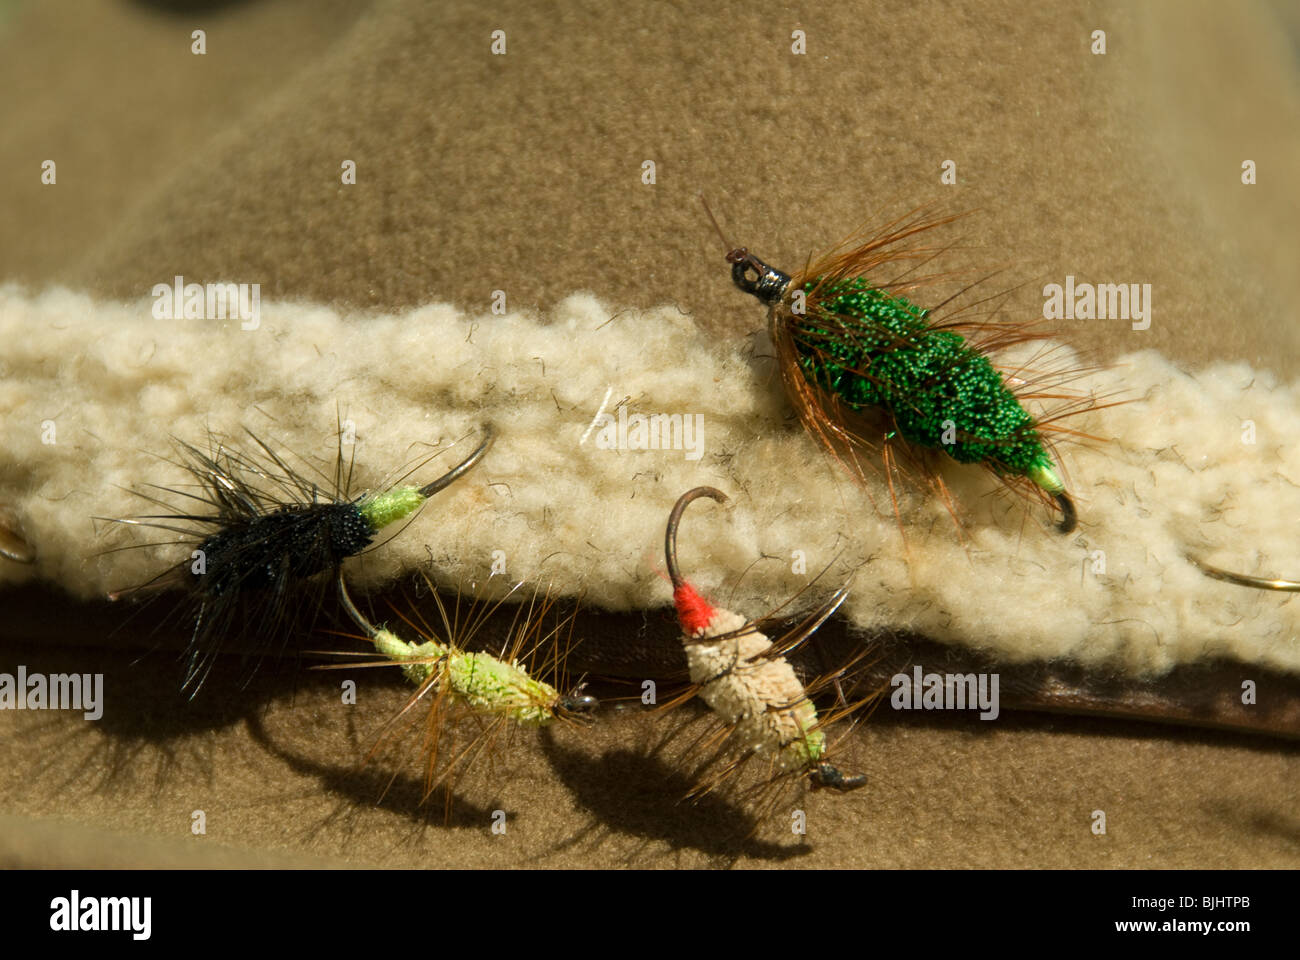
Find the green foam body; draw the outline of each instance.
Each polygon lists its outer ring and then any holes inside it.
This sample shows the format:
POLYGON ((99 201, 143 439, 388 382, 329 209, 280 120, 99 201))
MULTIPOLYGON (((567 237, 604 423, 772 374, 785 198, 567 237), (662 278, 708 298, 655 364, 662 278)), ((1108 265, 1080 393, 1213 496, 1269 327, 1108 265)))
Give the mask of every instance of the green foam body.
POLYGON ((417 685, 424 684, 432 674, 440 673, 440 682, 449 684, 449 693, 479 712, 502 716, 526 726, 542 726, 554 719, 553 705, 559 698, 558 692, 548 684, 530 677, 525 669, 516 663, 510 663, 485 652, 468 653, 433 641, 417 644, 407 643, 386 629, 379 629, 371 640, 378 652, 389 659, 403 664, 403 671, 408 680, 417 685), (416 663, 403 663, 410 660, 429 661, 416 663))
MULTIPOLYGON (((851 409, 881 408, 892 417, 901 435, 910 442, 942 452, 962 463, 984 463, 1000 473, 1025 476, 1046 489, 1055 477, 1052 460, 1043 445, 1035 422, 988 359, 955 331, 935 329, 927 322, 927 311, 858 277, 839 281, 819 291, 820 311, 795 319, 794 339, 805 378, 839 396, 851 409), (953 422, 945 438, 945 421, 953 422)), ((803 285, 809 293, 817 287, 817 279, 803 285)))
POLYGON ((372 531, 377 532, 388 525, 409 515, 428 499, 422 495, 417 487, 403 486, 366 497, 358 505, 358 509, 364 519, 370 524, 372 531))
POLYGON ((818 721, 816 708, 810 700, 805 699, 794 708, 801 728, 807 732, 800 738, 786 745, 783 749, 787 757, 793 759, 793 765, 800 767, 811 767, 823 760, 826 755, 825 733, 816 728, 818 721))

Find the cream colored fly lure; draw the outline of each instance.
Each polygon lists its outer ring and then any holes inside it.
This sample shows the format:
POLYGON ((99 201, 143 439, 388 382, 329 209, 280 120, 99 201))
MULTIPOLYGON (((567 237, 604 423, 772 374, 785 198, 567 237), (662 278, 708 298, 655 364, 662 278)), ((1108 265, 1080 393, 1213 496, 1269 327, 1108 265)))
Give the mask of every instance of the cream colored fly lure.
POLYGON ((799 627, 794 638, 786 637, 777 645, 740 614, 710 605, 679 573, 676 554, 677 529, 686 506, 702 496, 726 503, 726 495, 712 487, 697 487, 680 497, 669 516, 665 539, 666 562, 674 590, 674 600, 682 630, 690 677, 702 700, 729 726, 731 743, 740 750, 739 764, 753 758, 768 760, 774 778, 787 774, 807 774, 814 785, 851 791, 866 784, 866 776, 846 776, 828 760, 826 737, 816 708, 784 654, 820 627, 847 597, 848 588, 843 588, 799 627))

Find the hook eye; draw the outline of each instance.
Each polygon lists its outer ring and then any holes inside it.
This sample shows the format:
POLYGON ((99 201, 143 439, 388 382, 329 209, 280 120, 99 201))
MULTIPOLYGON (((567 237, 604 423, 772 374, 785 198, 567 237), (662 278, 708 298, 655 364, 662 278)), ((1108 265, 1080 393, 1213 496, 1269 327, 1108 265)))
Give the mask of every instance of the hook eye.
POLYGON ((732 281, 739 289, 756 297, 761 301, 770 304, 780 300, 791 282, 791 276, 773 268, 748 252, 746 248, 738 248, 729 253, 727 259, 732 265, 732 281))

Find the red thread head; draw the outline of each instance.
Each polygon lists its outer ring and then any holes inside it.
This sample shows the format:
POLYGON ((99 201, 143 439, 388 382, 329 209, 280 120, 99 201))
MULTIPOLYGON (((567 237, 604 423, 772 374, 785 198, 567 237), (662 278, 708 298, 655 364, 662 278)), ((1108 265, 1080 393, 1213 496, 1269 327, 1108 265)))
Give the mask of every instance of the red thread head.
POLYGON ((679 621, 686 636, 691 637, 706 629, 715 617, 715 610, 707 601, 703 599, 689 583, 684 582, 674 590, 674 601, 679 621))

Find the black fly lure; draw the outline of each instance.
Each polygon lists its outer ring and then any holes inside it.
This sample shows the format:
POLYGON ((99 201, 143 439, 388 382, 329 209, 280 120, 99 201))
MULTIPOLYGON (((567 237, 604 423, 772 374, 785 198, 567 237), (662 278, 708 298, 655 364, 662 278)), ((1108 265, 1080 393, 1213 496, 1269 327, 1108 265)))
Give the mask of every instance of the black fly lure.
POLYGON ((138 494, 175 512, 112 521, 171 531, 192 538, 191 556, 145 583, 110 594, 110 599, 176 587, 189 592, 193 617, 182 690, 195 695, 215 662, 237 637, 251 638, 257 658, 283 652, 292 636, 309 634, 332 578, 320 575, 337 571, 344 560, 367 550, 382 529, 413 514, 425 501, 472 469, 490 448, 494 436, 485 429, 485 439, 465 459, 435 481, 419 487, 398 483, 379 491, 351 495, 352 462, 344 463, 341 434, 333 478, 320 473, 320 484, 294 470, 269 446, 249 431, 254 446, 243 452, 211 435, 208 453, 180 440, 174 440, 179 457, 174 462, 194 476, 196 483, 183 488, 155 487, 194 506, 189 512, 169 501, 145 494, 138 494))

